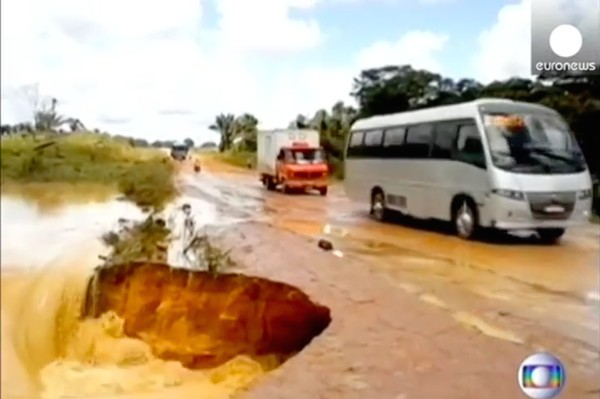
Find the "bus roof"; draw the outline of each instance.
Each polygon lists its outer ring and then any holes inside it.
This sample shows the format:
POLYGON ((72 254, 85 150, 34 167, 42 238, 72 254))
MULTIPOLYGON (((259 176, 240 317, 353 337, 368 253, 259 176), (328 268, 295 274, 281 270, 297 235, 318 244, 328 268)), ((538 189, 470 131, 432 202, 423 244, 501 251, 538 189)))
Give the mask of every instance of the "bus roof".
POLYGON ((376 116, 357 120, 353 125, 351 130, 366 130, 392 126, 397 126, 416 123, 430 122, 454 119, 474 118, 478 116, 480 110, 486 110, 494 112, 535 112, 556 113, 556 111, 542 105, 497 98, 484 98, 457 104, 427 108, 419 110, 409 111, 386 115, 376 116))

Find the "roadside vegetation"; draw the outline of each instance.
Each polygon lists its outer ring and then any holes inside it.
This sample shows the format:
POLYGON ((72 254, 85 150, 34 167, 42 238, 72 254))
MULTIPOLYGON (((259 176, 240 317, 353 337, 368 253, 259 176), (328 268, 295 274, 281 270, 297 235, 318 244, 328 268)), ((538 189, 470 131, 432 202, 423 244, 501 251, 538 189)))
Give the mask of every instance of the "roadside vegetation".
MULTIPOLYGON (((505 98, 541 104, 552 107, 562 114, 572 127, 596 182, 600 177, 600 158, 597 153, 600 146, 600 76, 541 76, 536 79, 514 78, 504 81, 496 81, 486 85, 469 78, 456 80, 430 71, 414 69, 409 64, 368 69, 361 71, 349 85, 349 90, 358 107, 339 102, 328 109, 317 110, 311 115, 300 114, 292 118, 288 127, 317 129, 320 133, 322 143, 334 176, 343 178, 343 153, 347 135, 352 124, 357 118, 374 116, 457 103, 480 98, 505 98)), ((212 129, 219 132, 221 139, 220 150, 222 160, 235 165, 256 149, 257 118, 250 114, 236 115, 224 113, 216 116, 212 129)), ((600 213, 600 200, 596 183, 595 211, 600 213)), ((340 93, 344 98, 346 93, 340 93)))
POLYGON ((43 204, 57 204, 68 201, 88 201, 92 199, 101 200, 119 193, 142 208, 161 209, 176 193, 173 177, 173 166, 166 155, 157 150, 133 147, 130 143, 107 136, 85 132, 62 134, 54 132, 33 132, 29 134, 16 134, 3 137, 0 152, 2 192, 7 193, 20 194, 43 204))
POLYGON ((208 153, 201 153, 202 158, 206 161, 210 162, 210 161, 214 160, 239 168, 255 168, 257 160, 256 152, 249 151, 236 149, 226 151, 222 152, 208 153))

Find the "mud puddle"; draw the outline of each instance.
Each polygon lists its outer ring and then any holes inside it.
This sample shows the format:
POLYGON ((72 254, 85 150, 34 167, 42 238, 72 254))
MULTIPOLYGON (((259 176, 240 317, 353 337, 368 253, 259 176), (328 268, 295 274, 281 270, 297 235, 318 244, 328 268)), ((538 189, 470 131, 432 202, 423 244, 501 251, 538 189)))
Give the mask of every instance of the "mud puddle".
POLYGON ((595 252, 577 252, 579 247, 529 247, 517 244, 505 249, 487 244, 461 242, 454 238, 419 232, 408 234, 403 227, 375 224, 368 221, 354 222, 352 217, 345 216, 330 223, 279 217, 278 226, 315 238, 325 237, 346 256, 364 261, 373 272, 385 275, 388 280, 400 288, 417 296, 424 302, 446 310, 459 324, 489 336, 518 344, 554 346, 555 350, 569 354, 574 346, 587 355, 580 358, 597 358, 599 347, 600 306, 598 300, 598 272, 594 262, 595 252), (571 342, 561 350, 559 340, 546 339, 540 331, 548 331, 571 342), (564 263, 552 264, 549 259, 564 263))
POLYGON ((194 198, 198 201, 211 204, 221 211, 220 213, 231 218, 242 219, 256 218, 263 214, 267 213, 265 201, 256 190, 250 188, 246 188, 242 185, 233 187, 226 185, 219 179, 204 172, 203 174, 194 176, 184 176, 182 179, 182 187, 185 194, 190 197, 194 198))
MULTIPOLYGON (((136 207, 124 202, 114 201, 109 203, 83 205, 60 209, 45 215, 34 205, 16 198, 3 196, 1 205, 3 234, 1 243, 2 325, 2 399, 55 399, 67 397, 122 398, 160 398, 174 396, 182 398, 228 398, 276 365, 274 359, 250 357, 240 354, 215 367, 199 370, 188 369, 178 361, 157 358, 143 339, 123 335, 123 318, 104 316, 100 319, 81 321, 79 317, 84 303, 88 282, 93 270, 99 263, 98 255, 108 252, 98 238, 105 232, 114 228, 119 217, 140 221, 144 216, 136 207)), ((199 220, 207 224, 234 223, 239 219, 221 217, 215 204, 189 198, 182 201, 190 203, 199 220)))

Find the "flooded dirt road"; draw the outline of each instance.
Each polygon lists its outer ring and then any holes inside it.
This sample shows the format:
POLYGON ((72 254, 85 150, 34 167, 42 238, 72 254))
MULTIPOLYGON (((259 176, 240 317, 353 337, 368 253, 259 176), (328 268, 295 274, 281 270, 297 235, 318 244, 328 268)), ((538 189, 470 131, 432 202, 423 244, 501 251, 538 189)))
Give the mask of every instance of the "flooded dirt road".
MULTIPOLYGON (((347 200, 339 187, 333 187, 326 199, 317 195, 285 195, 268 192, 261 186, 253 173, 224 173, 216 171, 182 177, 180 184, 200 223, 228 225, 247 220, 262 222, 309 237, 328 238, 344 257, 358 259, 370 273, 384 278, 397 288, 450 315, 459 328, 472 329, 495 339, 509 341, 533 351, 543 349, 551 351, 578 369, 569 371, 596 381, 599 370, 599 272, 598 225, 571 232, 559 246, 543 246, 528 240, 498 240, 494 242, 464 242, 435 227, 411 224, 380 224, 369 219, 365 209, 347 200)), ((136 208, 121 202, 73 207, 42 216, 35 207, 16 199, 2 197, 2 366, 2 399, 79 397, 145 399, 169 396, 225 399, 264 372, 261 365, 247 358, 237 358, 214 370, 190 371, 173 362, 163 361, 152 356, 141 341, 124 337, 112 320, 80 323, 77 319, 85 286, 92 270, 98 263, 97 255, 105 251, 96 238, 113 227, 120 216, 134 219, 144 217, 136 208), (57 353, 68 354, 62 359, 57 359, 57 353)), ((288 248, 291 256, 302 248, 288 248)))
POLYGON ((370 219, 365 207, 350 202, 343 194, 341 187, 335 185, 326 198, 315 195, 284 195, 278 192, 266 192, 253 173, 243 171, 239 173, 210 169, 207 173, 185 178, 183 185, 187 194, 212 201, 222 210, 228 209, 241 217, 258 220, 311 237, 328 239, 347 257, 363 260, 373 273, 382 275, 402 290, 412 293, 425 303, 446 310, 461 325, 497 339, 510 341, 534 350, 549 350, 561 358, 581 367, 581 372, 597 377, 600 367, 600 303, 599 250, 600 226, 592 225, 569 232, 560 245, 548 246, 531 239, 512 237, 490 237, 487 242, 466 242, 450 235, 443 226, 412 222, 379 223, 370 219))

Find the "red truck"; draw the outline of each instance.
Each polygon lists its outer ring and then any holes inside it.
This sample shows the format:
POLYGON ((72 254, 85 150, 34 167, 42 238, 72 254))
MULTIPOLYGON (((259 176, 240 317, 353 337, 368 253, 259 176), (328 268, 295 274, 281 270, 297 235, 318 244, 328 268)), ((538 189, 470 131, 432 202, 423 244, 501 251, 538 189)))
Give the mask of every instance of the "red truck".
POLYGON ((327 195, 328 187, 328 176, 329 172, 323 149, 320 147, 319 132, 307 129, 287 129, 283 130, 259 131, 257 139, 257 166, 260 176, 260 180, 268 190, 276 190, 279 186, 284 193, 289 193, 293 191, 306 191, 314 188, 323 196, 327 195))

